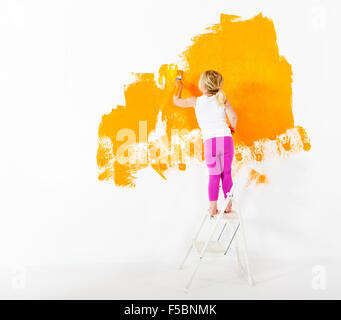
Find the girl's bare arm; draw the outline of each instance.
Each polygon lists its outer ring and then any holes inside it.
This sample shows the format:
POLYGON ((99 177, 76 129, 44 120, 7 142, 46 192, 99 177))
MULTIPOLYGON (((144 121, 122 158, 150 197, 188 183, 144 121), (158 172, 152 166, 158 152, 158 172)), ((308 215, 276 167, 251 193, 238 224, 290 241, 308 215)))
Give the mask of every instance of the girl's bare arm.
POLYGON ((227 98, 226 97, 225 104, 225 111, 228 117, 230 124, 233 129, 236 129, 237 120, 237 116, 235 112, 227 98))
POLYGON ((174 104, 179 107, 195 107, 196 99, 198 98, 194 97, 193 97, 182 99, 174 96, 173 101, 174 104))
MULTIPOLYGON (((195 97, 186 98, 184 99, 180 98, 182 90, 183 85, 181 81, 177 79, 177 83, 180 88, 177 94, 174 94, 173 99, 174 106, 175 105, 179 107, 195 107, 196 101, 197 98, 195 97)), ((177 87, 175 91, 176 93, 177 89, 177 87)))

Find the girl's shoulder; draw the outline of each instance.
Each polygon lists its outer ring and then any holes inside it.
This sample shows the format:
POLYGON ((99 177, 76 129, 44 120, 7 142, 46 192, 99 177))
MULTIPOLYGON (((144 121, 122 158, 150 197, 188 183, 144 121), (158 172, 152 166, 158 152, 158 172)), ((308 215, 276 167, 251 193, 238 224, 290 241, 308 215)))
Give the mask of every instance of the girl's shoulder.
POLYGON ((201 95, 201 96, 196 97, 196 101, 201 100, 205 97, 205 95, 201 95))
POLYGON ((199 104, 197 103, 200 103, 200 100, 202 100, 203 95, 200 96, 194 97, 193 96, 194 100, 194 105, 195 107, 199 104))

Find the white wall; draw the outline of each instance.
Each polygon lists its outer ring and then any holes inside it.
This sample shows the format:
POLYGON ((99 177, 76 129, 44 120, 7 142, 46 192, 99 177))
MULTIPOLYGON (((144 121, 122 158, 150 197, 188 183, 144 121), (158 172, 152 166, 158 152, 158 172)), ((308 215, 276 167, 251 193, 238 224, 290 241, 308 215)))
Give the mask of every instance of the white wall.
POLYGON ((178 62, 178 56, 190 43, 191 37, 204 31, 205 26, 219 22, 220 13, 234 14, 249 18, 261 12, 274 21, 280 52, 293 67, 293 111, 296 125, 303 126, 311 139, 312 149, 285 160, 277 160, 266 164, 266 170, 271 172, 271 184, 256 189, 248 188, 243 195, 243 206, 250 251, 253 256, 284 258, 308 256, 319 258, 339 255, 341 212, 338 202, 340 174, 339 164, 340 68, 340 47, 336 30, 340 29, 338 1, 147 1, 4 1, 0 1, 0 95, 1 115, 0 119, 1 141, 0 177, 1 181, 0 248, 0 265, 99 262, 133 259, 156 259, 177 263, 191 238, 197 221, 207 206, 207 178, 204 165, 171 175, 166 182, 150 168, 139 172, 136 189, 116 188, 112 182, 97 182, 96 154, 98 145, 97 129, 102 116, 118 104, 124 104, 123 85, 129 81, 131 72, 156 72, 161 64, 178 62))

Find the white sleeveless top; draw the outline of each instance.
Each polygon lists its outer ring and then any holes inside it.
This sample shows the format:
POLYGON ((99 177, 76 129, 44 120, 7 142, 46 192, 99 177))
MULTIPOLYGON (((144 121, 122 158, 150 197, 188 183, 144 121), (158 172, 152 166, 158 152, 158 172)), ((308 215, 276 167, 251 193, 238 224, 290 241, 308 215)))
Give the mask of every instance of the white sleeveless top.
POLYGON ((198 123, 201 130, 204 142, 208 139, 214 137, 228 136, 232 136, 231 131, 228 125, 225 111, 225 107, 219 105, 216 101, 216 95, 208 96, 204 94, 196 99, 195 112, 198 123))

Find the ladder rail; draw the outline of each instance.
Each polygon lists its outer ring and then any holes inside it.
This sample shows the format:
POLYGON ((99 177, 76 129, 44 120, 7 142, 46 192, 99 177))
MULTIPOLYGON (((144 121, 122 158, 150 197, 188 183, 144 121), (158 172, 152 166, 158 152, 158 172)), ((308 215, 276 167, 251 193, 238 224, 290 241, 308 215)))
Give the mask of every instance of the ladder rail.
POLYGON ((186 254, 179 268, 182 269, 188 257, 191 252, 195 242, 197 239, 201 231, 201 230, 205 223, 208 216, 209 215, 205 214, 201 223, 197 229, 197 230, 194 237, 191 242, 189 249, 188 249, 186 254))
POLYGON ((228 251, 232 243, 232 242, 234 239, 239 228, 240 224, 240 222, 239 222, 233 234, 232 238, 231 238, 227 247, 224 253, 225 256, 228 251))

